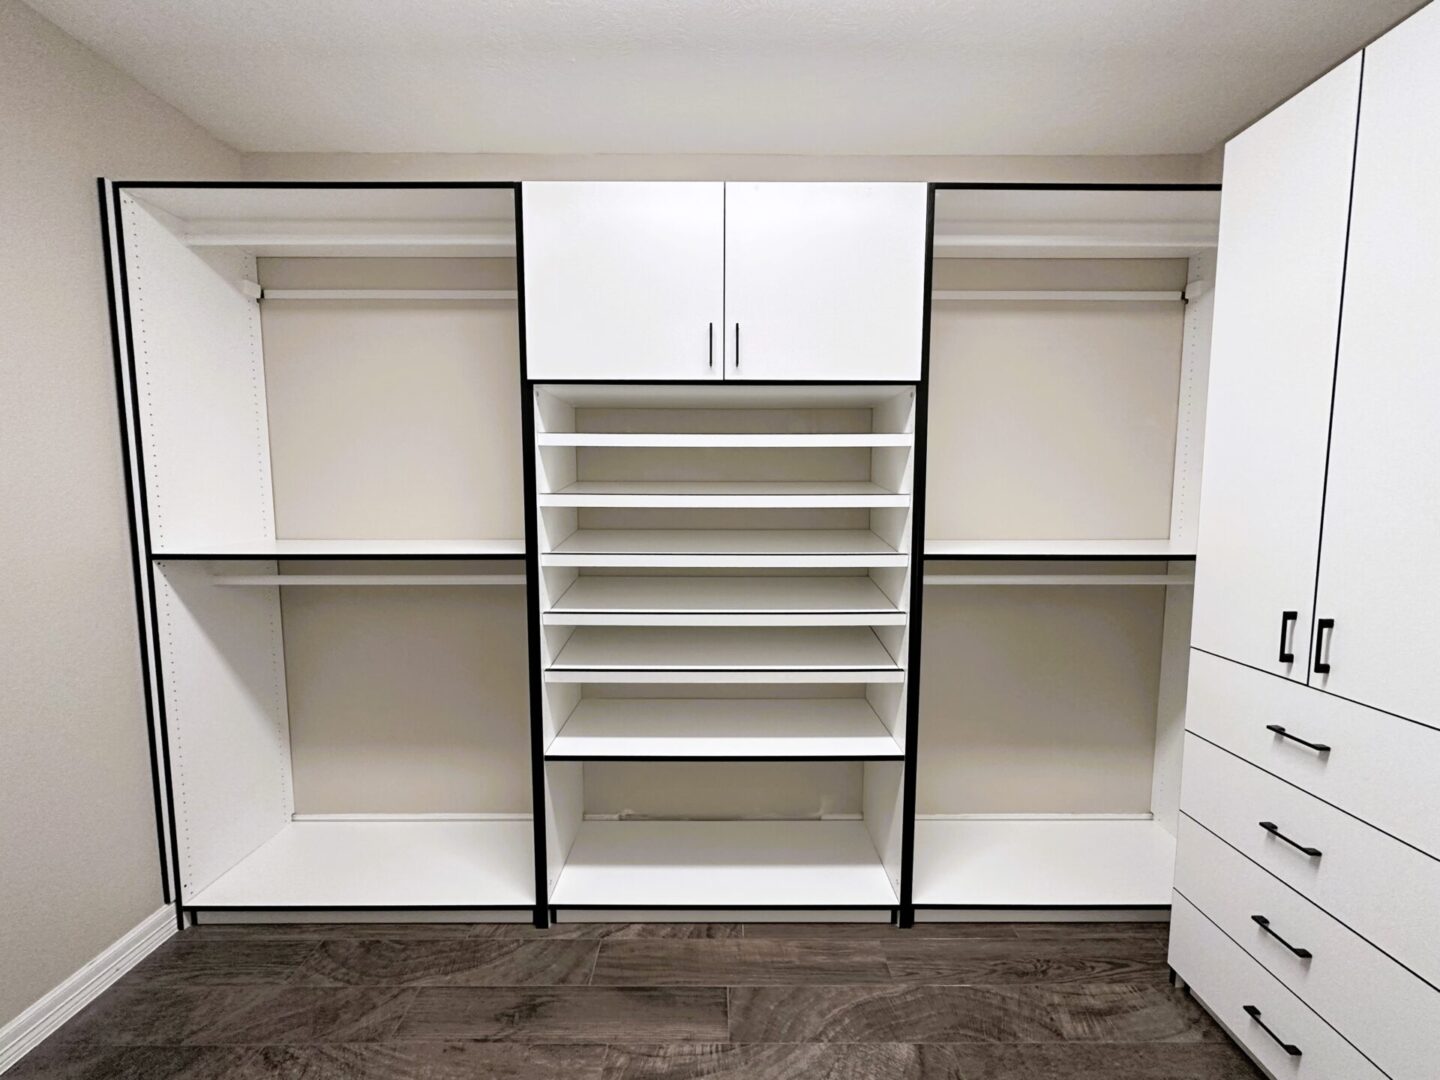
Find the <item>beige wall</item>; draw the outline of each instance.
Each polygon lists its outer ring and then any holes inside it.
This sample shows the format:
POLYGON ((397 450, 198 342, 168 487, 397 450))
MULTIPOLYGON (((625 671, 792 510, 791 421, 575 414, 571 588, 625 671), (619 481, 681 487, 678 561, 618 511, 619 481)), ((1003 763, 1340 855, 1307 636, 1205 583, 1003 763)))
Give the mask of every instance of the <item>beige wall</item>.
POLYGON ((6 570, 0 612, 0 738, 0 1026, 152 913, 162 903, 148 758, 95 187, 96 176, 234 176, 239 156, 15 0, 0 0, 0 215, 5 240, 0 252, 0 506, 0 542, 6 570))

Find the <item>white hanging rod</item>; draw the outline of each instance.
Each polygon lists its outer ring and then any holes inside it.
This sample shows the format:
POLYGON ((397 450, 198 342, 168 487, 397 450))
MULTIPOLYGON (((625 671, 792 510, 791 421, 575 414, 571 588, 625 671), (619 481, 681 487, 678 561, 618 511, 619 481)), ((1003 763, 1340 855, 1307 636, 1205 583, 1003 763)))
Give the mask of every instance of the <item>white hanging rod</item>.
POLYGON ((1188 576, 1168 574, 1141 575, 1121 574, 1069 574, 991 575, 965 574, 926 574, 923 580, 926 585, 957 586, 1103 586, 1126 585, 1171 586, 1193 586, 1194 579, 1188 576))
POLYGON ((518 299, 518 292, 513 290, 379 289, 269 289, 252 282, 242 282, 242 290, 247 296, 262 300, 350 300, 365 301, 390 300, 481 301, 513 301, 518 299))
POLYGON ((219 586, 522 586, 525 582, 524 574, 483 575, 371 574, 274 574, 270 575, 222 575, 211 578, 212 584, 219 586))
POLYGON ((1026 301, 1105 302, 1177 302, 1186 299, 1182 291, 1061 290, 945 290, 931 292, 934 301, 1026 301))
POLYGON ((946 821, 1154 821, 1153 812, 1088 813, 1044 812, 1038 813, 991 813, 915 814, 916 820, 946 821))

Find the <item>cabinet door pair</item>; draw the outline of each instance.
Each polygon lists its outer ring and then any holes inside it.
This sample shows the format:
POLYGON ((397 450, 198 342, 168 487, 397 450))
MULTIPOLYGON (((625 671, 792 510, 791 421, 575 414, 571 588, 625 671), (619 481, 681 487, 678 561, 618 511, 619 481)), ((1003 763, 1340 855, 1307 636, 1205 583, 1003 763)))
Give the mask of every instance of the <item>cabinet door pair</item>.
POLYGON ((1198 647, 1412 719, 1440 722, 1440 572, 1435 561, 1440 535, 1440 127, 1440 4, 1422 11, 1229 143, 1226 153, 1193 642, 1198 647))
POLYGON ((926 191, 925 184, 650 182, 542 182, 523 185, 523 208, 527 369, 531 379, 600 380, 914 381, 920 378, 926 247, 926 191))

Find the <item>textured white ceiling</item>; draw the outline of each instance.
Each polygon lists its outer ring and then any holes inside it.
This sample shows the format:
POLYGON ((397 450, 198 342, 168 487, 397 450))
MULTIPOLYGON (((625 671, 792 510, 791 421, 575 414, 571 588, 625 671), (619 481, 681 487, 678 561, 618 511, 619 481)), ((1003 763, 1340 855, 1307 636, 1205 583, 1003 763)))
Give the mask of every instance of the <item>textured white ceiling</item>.
POLYGON ((129 0, 29 0, 30 5, 236 148, 252 151, 590 153, 999 154, 1152 154, 1204 152, 1418 6, 1416 0, 129 0))

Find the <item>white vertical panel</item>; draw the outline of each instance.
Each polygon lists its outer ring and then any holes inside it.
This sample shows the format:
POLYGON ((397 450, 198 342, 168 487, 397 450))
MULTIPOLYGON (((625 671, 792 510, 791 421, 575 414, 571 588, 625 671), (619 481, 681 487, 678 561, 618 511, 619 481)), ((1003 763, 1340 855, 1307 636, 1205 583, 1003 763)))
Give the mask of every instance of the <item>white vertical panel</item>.
POLYGON ((1206 252, 1191 257, 1189 266, 1176 425, 1176 439, 1169 539, 1182 550, 1194 551, 1198 532, 1206 407, 1214 305, 1214 254, 1206 252))
POLYGON ((1188 646, 1193 605, 1193 587, 1166 587, 1165 605, 1160 658, 1151 807, 1154 820, 1173 835, 1177 828, 1184 735, 1190 650, 1188 646))
POLYGON ((897 896, 901 894, 901 864, 903 820, 904 763, 896 761, 873 761, 865 763, 863 778, 863 809, 865 825, 875 846, 886 874, 897 896))
MULTIPOLYGON (((286 826, 293 809, 279 588, 220 588, 212 585, 207 564, 184 561, 157 562, 156 600, 160 621, 160 643, 184 899, 189 899, 286 826)), ((274 562, 226 564, 237 573, 275 573, 274 562)))
MULTIPOLYGON (((578 762, 552 762, 545 766, 546 843, 548 892, 552 894, 582 825, 584 793, 583 764, 578 762)), ((542 904, 549 900, 547 896, 537 898, 537 902, 542 904)))
POLYGON ((1326 643, 1331 674, 1312 673, 1310 683, 1352 699, 1426 723, 1440 722, 1440 685, 1435 662, 1440 652, 1440 580, 1432 569, 1440 526, 1440 324, 1440 108, 1440 5, 1421 11, 1366 50, 1351 228, 1315 615, 1336 620, 1326 643))
POLYGON ((1230 142, 1226 148, 1198 550, 1193 645, 1276 674, 1303 679, 1312 601, 1346 235, 1360 65, 1358 57, 1342 65, 1230 142), (1282 613, 1299 612, 1291 637, 1296 663, 1279 660, 1282 613))

